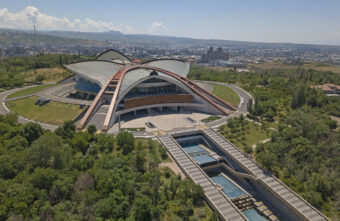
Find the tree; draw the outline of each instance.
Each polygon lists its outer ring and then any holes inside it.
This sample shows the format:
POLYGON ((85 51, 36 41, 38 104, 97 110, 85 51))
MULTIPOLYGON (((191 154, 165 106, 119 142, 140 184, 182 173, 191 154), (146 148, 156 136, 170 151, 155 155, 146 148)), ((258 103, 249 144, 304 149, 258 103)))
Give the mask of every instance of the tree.
POLYGON ((88 126, 87 131, 92 135, 94 135, 97 131, 97 129, 95 125, 92 124, 88 126))
POLYGON ((58 136, 60 136, 64 138, 73 138, 73 137, 75 133, 76 127, 73 121, 71 120, 69 120, 64 122, 63 126, 57 128, 55 132, 58 136))
POLYGON ((58 57, 58 65, 61 66, 62 66, 63 62, 63 58, 62 55, 59 54, 58 57))
POLYGON ((123 153, 124 155, 130 153, 134 148, 134 138, 132 134, 128 132, 124 131, 122 132, 120 132, 117 136, 117 144, 123 151, 123 153))
POLYGON ((85 154, 89 146, 90 135, 87 133, 76 133, 74 137, 72 138, 70 142, 73 148, 74 148, 78 151, 80 151, 84 154, 85 154))
POLYGON ((61 138, 51 133, 47 133, 40 137, 40 138, 33 142, 31 149, 30 147, 29 155, 29 159, 32 163, 34 166, 45 167, 61 168, 63 167, 64 155, 63 144, 61 138))
POLYGON ((115 141, 114 137, 106 134, 101 134, 97 135, 97 141, 96 145, 95 145, 97 149, 102 152, 106 151, 111 152, 113 149, 115 145, 115 141))
POLYGON ((94 187, 94 180, 92 176, 87 173, 84 173, 79 175, 74 185, 74 189, 76 190, 85 191, 90 189, 94 187))
POLYGON ((39 74, 35 79, 36 84, 37 83, 41 83, 45 78, 43 75, 39 74))
POLYGON ((29 143, 30 144, 34 141, 38 139, 43 133, 43 131, 42 127, 38 124, 36 123, 30 122, 25 124, 24 123, 23 130, 23 135, 29 143))
POLYGON ((306 101, 305 90, 304 84, 303 86, 302 84, 294 94, 292 98, 291 106, 294 110, 295 109, 304 105, 306 101))
POLYGON ((138 153, 136 154, 136 158, 135 162, 137 163, 135 163, 137 171, 144 172, 144 164, 146 160, 145 161, 145 157, 143 153, 138 153))
POLYGON ((127 197, 122 194, 120 190, 114 190, 107 198, 101 199, 94 205, 94 210, 96 215, 103 218, 108 219, 112 219, 117 220, 121 218, 121 219, 125 219, 127 216, 127 210, 129 206, 129 202, 127 197))
POLYGON ((152 207, 151 209, 152 201, 148 196, 147 196, 143 194, 138 194, 138 195, 135 200, 133 208, 133 212, 135 220, 140 221, 147 220, 151 220, 151 213, 152 207))
POLYGON ((202 201, 204 196, 204 192, 203 188, 199 185, 196 184, 192 182, 192 196, 194 205, 200 205, 200 204, 202 201))
POLYGON ((39 168, 39 167, 34 170, 34 172, 29 176, 30 183, 32 183, 34 187, 41 189, 44 189, 48 191, 52 187, 53 181, 57 179, 58 177, 58 172, 55 170, 51 168, 39 168))
POLYGON ((254 153, 253 152, 253 148, 248 145, 245 145, 244 148, 245 153, 250 154, 254 153))
POLYGON ((272 170, 274 165, 276 164, 277 160, 277 159, 274 153, 268 152, 259 152, 261 153, 257 153, 256 156, 257 161, 261 163, 266 169, 271 170, 272 170))

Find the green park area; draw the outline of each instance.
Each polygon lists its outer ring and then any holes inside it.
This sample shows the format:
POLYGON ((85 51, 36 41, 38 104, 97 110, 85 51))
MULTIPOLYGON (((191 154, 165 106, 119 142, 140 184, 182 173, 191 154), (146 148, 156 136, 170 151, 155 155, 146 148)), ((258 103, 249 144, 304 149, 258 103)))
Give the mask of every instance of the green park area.
POLYGON ((7 95, 7 99, 19 97, 32 94, 48 88, 49 88, 59 85, 57 84, 48 84, 44 85, 40 85, 27 88, 26 88, 22 90, 17 91, 13 93, 8 96, 7 95))
POLYGON ((245 152, 250 153, 252 152, 252 145, 256 144, 264 140, 268 139, 270 135, 270 131, 266 128, 256 123, 247 120, 243 117, 239 117, 241 118, 236 118, 228 120, 228 123, 223 125, 219 128, 221 134, 229 140, 235 145, 240 148, 242 148, 245 152))
POLYGON ((212 83, 213 89, 212 93, 214 94, 225 101, 230 103, 235 106, 238 106, 240 102, 240 98, 236 92, 230 88, 225 86, 213 84, 212 83))
POLYGON ((51 101, 51 102, 43 106, 35 105, 36 96, 31 96, 33 97, 29 97, 11 101, 6 102, 7 107, 13 112, 21 116, 40 122, 47 123, 55 125, 62 125, 64 121, 71 120, 75 118, 83 109, 80 108, 79 105, 69 104, 51 101))

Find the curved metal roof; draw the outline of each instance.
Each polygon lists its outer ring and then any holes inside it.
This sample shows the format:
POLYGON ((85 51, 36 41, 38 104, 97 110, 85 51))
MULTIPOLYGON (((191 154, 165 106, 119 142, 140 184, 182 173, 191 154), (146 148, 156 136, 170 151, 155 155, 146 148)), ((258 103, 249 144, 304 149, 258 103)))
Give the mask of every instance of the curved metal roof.
POLYGON ((90 81, 98 84, 101 86, 105 85, 105 84, 119 69, 123 67, 123 65, 112 62, 107 61, 93 60, 89 60, 91 61, 86 61, 73 63, 68 65, 65 65, 66 68, 73 72, 77 74, 81 77, 90 81))
MULTIPOLYGON (((96 60, 91 60, 78 62, 67 65, 65 65, 66 68, 78 75, 82 78, 102 86, 106 84, 108 80, 122 68, 126 65, 133 65, 130 59, 121 53, 112 49, 110 49, 101 53, 97 56, 96 60)), ((182 77, 186 77, 189 71, 190 67, 189 63, 181 60, 175 59, 160 59, 156 60, 153 60, 146 62, 138 66, 144 66, 146 69, 139 69, 128 73, 124 78, 122 89, 127 88, 135 82, 142 78, 147 76, 149 73, 149 71, 144 70, 150 68, 156 68, 171 72, 176 74, 182 77)))
MULTIPOLYGON (((120 96, 126 92, 129 88, 137 82, 145 78, 149 77, 153 70, 148 69, 144 69, 142 66, 141 68, 135 69, 130 71, 125 74, 123 80, 122 79, 122 84, 118 93, 118 96, 120 96)), ((157 75, 165 79, 168 79, 172 81, 172 82, 176 82, 177 85, 181 85, 183 89, 188 87, 183 84, 183 83, 173 77, 159 71, 157 71, 157 75)))
POLYGON ((158 68, 163 69, 170 72, 175 73, 183 77, 186 77, 189 72, 190 68, 190 64, 184 61, 175 59, 157 59, 159 60, 154 60, 143 63, 143 64, 158 68))
POLYGON ((124 64, 129 63, 131 63, 131 60, 126 56, 120 52, 113 49, 109 49, 103 52, 98 55, 97 54, 96 60, 106 60, 113 61, 124 64))

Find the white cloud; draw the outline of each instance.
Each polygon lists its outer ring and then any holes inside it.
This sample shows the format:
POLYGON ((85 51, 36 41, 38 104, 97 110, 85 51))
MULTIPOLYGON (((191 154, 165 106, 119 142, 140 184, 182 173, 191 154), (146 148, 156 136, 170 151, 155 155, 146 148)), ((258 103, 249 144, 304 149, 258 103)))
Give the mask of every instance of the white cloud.
POLYGON ((335 39, 338 39, 339 41, 340 37, 340 31, 338 32, 334 32, 330 34, 331 37, 335 39))
POLYGON ((58 17, 50 16, 40 11, 33 6, 27 6, 23 11, 15 13, 10 12, 7 8, 0 9, 0 28, 23 29, 32 29, 34 21, 38 30, 54 30, 77 31, 89 32, 108 31, 112 30, 126 32, 130 33, 133 32, 133 28, 129 25, 123 24, 117 26, 110 22, 96 21, 89 18, 83 19, 84 20, 79 19, 71 20, 65 17, 58 17))
POLYGON ((166 26, 161 22, 154 21, 147 29, 147 31, 153 33, 158 32, 162 32, 166 30, 166 26))

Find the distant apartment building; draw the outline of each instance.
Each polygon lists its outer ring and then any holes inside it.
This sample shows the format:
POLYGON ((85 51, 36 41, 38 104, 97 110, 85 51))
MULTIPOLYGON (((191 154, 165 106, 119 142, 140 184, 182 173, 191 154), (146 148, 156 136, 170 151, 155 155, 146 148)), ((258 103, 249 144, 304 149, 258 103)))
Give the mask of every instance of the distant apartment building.
POLYGON ((309 86, 312 88, 320 89, 324 92, 323 93, 331 95, 332 94, 340 94, 340 86, 338 85, 337 85, 330 83, 325 83, 327 84, 319 85, 309 86))
POLYGON ((225 61, 229 60, 229 54, 228 52, 224 52, 222 48, 220 46, 215 52, 213 47, 210 47, 207 53, 202 55, 201 58, 201 62, 203 63, 207 63, 211 61, 216 61, 218 60, 225 61))

